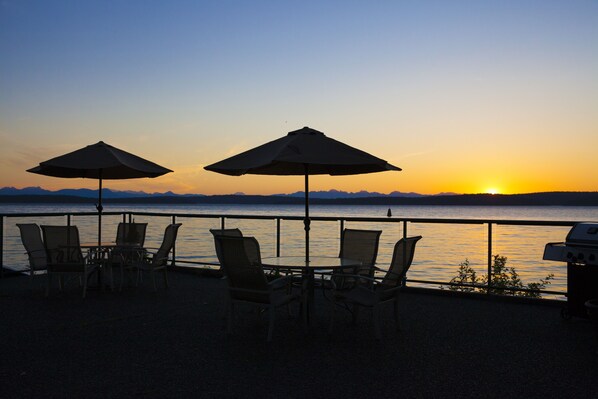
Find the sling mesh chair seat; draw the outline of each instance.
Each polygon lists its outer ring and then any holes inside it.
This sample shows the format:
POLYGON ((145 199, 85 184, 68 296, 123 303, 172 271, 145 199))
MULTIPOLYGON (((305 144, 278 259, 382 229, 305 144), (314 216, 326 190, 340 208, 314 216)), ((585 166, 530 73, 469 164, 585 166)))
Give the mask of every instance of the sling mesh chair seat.
POLYGON ((399 294, 406 274, 413 261, 416 243, 423 237, 416 236, 400 240, 395 244, 391 263, 387 271, 377 268, 373 269, 386 273, 380 277, 375 276, 353 275, 338 276, 338 280, 333 278, 332 308, 329 333, 332 334, 337 305, 341 304, 352 305, 353 322, 355 322, 360 307, 366 307, 372 309, 376 340, 380 338, 380 305, 386 303, 393 303, 395 320, 398 330, 399 326, 399 294), (358 281, 349 289, 336 290, 336 283, 343 278, 351 279, 352 282, 358 281))
MULTIPOLYGON (((162 271, 165 287, 168 288, 168 278, 167 271, 169 255, 174 248, 177 236, 181 223, 176 223, 167 225, 165 230, 162 243, 155 253, 146 248, 142 248, 138 249, 130 262, 124 264, 124 269, 132 271, 136 273, 136 285, 138 285, 142 272, 148 272, 151 276, 154 290, 157 290, 155 272, 162 271)), ((121 287, 122 290, 122 282, 121 287)))
POLYGON ((130 223, 122 222, 118 224, 115 244, 117 245, 110 251, 110 265, 119 266, 121 282, 120 289, 122 289, 124 282, 126 265, 131 263, 138 258, 139 251, 143 251, 145 240, 147 227, 147 223, 130 223))
POLYGON ((43 243, 41 231, 39 225, 32 223, 28 223, 24 224, 16 224, 19 229, 22 242, 27 254, 29 263, 29 272, 32 284, 35 276, 47 272, 47 257, 45 248, 43 243))
POLYGON ((85 298, 88 284, 89 275, 98 269, 98 265, 90 261, 89 256, 84 256, 80 246, 79 232, 77 226, 58 226, 42 225, 43 241, 47 256, 47 270, 48 274, 46 296, 48 296, 51 286, 51 281, 54 276, 59 277, 59 286, 62 291, 64 283, 64 277, 76 276, 83 287, 83 298, 85 298))
POLYGON ((355 279, 342 276, 349 275, 362 275, 372 277, 374 273, 374 268, 378 254, 379 242, 382 231, 377 230, 344 229, 341 238, 341 247, 339 257, 349 259, 360 261, 362 265, 357 268, 347 268, 341 269, 332 273, 322 273, 322 285, 324 289, 332 289, 331 282, 336 279, 334 289, 338 290, 351 288, 355 283, 355 279), (341 278, 336 278, 341 275, 341 278))
POLYGON ((250 304, 268 309, 269 323, 267 340, 271 341, 273 332, 276 309, 295 301, 300 301, 304 299, 303 290, 299 293, 294 293, 290 288, 291 279, 285 276, 271 281, 267 280, 261 261, 259 244, 254 237, 244 237, 216 236, 215 238, 220 248, 222 266, 225 273, 229 293, 227 307, 227 331, 231 333, 235 304, 242 303, 250 304))

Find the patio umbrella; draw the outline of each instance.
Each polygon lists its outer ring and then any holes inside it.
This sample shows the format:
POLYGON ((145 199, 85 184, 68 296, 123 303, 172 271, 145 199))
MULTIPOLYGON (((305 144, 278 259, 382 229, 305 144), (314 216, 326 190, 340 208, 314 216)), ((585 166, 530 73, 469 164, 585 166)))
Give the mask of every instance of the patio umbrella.
POLYGON ((328 137, 321 132, 307 127, 290 132, 285 136, 216 163, 206 166, 205 170, 236 176, 247 174, 272 175, 305 175, 305 215, 304 220, 306 244, 306 261, 309 261, 309 232, 310 228, 309 209, 309 175, 349 175, 369 173, 391 170, 402 170, 379 158, 328 137))
POLYGON ((50 176, 68 178, 90 178, 99 180, 99 194, 97 206, 99 221, 98 230, 98 245, 101 245, 101 217, 103 209, 102 202, 102 180, 107 179, 126 179, 146 177, 157 177, 173 171, 154 163, 100 141, 100 142, 43 162, 27 171, 33 173, 50 176))

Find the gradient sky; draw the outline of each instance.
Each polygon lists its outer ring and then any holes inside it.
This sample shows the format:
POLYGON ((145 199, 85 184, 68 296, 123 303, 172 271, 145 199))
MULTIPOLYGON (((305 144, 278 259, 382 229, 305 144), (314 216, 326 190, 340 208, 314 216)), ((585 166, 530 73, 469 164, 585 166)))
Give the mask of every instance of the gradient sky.
POLYGON ((301 191, 304 183, 301 177, 225 176, 202 170, 204 166, 307 126, 398 165, 403 171, 344 177, 312 177, 311 190, 379 191, 476 193, 481 192, 521 193, 543 191, 598 191, 598 2, 594 0, 440 1, 59 1, 0 0, 0 186, 57 188, 98 187, 95 180, 45 177, 24 172, 40 162, 101 140, 151 160, 176 171, 160 178, 105 182, 105 188, 154 192, 221 194, 231 193, 264 194, 301 191))

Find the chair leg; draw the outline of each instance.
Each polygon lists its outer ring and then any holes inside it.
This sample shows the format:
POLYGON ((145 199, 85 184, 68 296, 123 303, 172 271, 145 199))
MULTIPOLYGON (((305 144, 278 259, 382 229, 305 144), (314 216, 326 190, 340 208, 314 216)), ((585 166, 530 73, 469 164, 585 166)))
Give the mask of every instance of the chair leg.
POLYGON ((227 333, 232 333, 232 320, 234 312, 234 303, 232 299, 229 299, 227 310, 227 333))
POLYGON ((359 316, 361 306, 357 305, 358 304, 353 304, 352 309, 352 322, 354 325, 357 324, 358 314, 359 316))
POLYGON ((331 314, 329 326, 328 330, 328 334, 331 335, 333 334, 334 325, 335 321, 336 303, 334 299, 334 295, 333 294, 333 298, 331 301, 331 314))
POLYGON ((275 318, 275 307, 271 305, 270 307, 269 305, 269 324, 267 341, 271 343, 273 333, 275 318))
POLYGON ((395 319, 396 329, 398 331, 400 330, 400 326, 399 307, 398 298, 395 298, 393 305, 394 305, 394 315, 395 319))
POLYGON ((86 296, 87 287, 88 275, 88 274, 85 272, 83 275, 83 292, 82 296, 84 300, 86 296))
POLYGON ((154 289, 154 291, 157 291, 157 287, 156 282, 155 273, 154 269, 151 269, 150 273, 151 273, 152 280, 154 289))
POLYGON ((51 278, 52 274, 48 272, 47 275, 47 283, 45 295, 47 298, 49 295, 49 294, 51 286, 51 278))
POLYGON ((372 310, 373 314, 373 321, 375 332, 375 336, 376 340, 380 340, 381 338, 380 325, 380 312, 379 305, 374 305, 372 310))

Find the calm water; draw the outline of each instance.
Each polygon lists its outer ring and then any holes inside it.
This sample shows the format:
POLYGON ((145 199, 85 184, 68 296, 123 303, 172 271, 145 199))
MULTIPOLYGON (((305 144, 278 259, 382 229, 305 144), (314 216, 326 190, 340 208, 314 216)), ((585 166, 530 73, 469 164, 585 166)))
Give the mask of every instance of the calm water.
MULTIPOLYGON (((454 277, 459 264, 466 259, 481 274, 486 273, 488 228, 486 224, 458 224, 408 223, 408 235, 420 235, 424 237, 419 243, 409 278, 439 281, 447 281, 454 277)), ((543 261, 542 257, 545 243, 564 240, 570 227, 516 226, 493 225, 493 242, 492 253, 507 256, 508 266, 515 267, 525 283, 536 281, 550 273, 555 273, 555 279, 549 289, 559 291, 566 290, 566 264, 543 261)), ((524 220, 581 221, 598 221, 598 207, 482 207, 460 206, 391 206, 393 216, 406 218, 524 220)), ((269 215, 302 216, 304 211, 301 205, 135 205, 119 206, 107 205, 104 211, 156 212, 178 214, 219 215, 269 215)), ((177 259, 192 260, 214 257, 213 241, 208 229, 220 227, 220 220, 183 217, 179 216, 176 221, 183 223, 177 242, 177 259)), ((42 224, 65 224, 65 217, 26 218, 6 217, 4 223, 4 264, 15 269, 26 268, 27 262, 15 224, 21 222, 36 222, 42 224)), ((275 256, 276 224, 271 220, 249 220, 228 218, 226 227, 238 227, 247 235, 253 235, 259 240, 264 256, 275 256)), ((340 226, 338 221, 328 222, 312 221, 310 250, 313 255, 338 255, 340 226)), ((402 223, 346 222, 344 227, 382 230, 378 261, 382 266, 389 263, 394 243, 403 236, 402 223)), ((310 208, 311 216, 342 217, 385 217, 389 206, 331 206, 315 205, 310 208)), ((302 221, 281 221, 281 255, 302 255, 304 251, 304 234, 302 221)), ((89 205, 5 205, 0 205, 0 213, 93 212, 95 208, 89 205)), ((148 223, 146 245, 155 247, 160 244, 165 226, 171 221, 168 217, 135 216, 135 221, 148 223)), ((79 227, 82 241, 93 242, 97 239, 97 216, 77 216, 71 222, 79 227)), ((120 216, 103 216, 103 240, 113 241, 120 216)))

